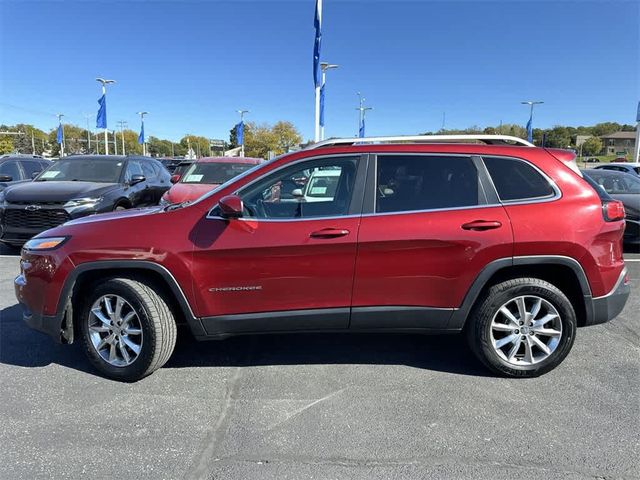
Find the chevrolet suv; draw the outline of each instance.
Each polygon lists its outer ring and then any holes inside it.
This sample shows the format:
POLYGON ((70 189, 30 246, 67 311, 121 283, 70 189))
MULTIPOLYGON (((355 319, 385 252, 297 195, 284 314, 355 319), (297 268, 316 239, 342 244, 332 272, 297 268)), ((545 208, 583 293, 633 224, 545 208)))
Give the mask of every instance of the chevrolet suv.
POLYGON ((25 244, 15 288, 27 324, 65 344, 79 340, 90 362, 106 377, 133 382, 161 367, 170 358, 176 341, 177 325, 185 323, 198 341, 244 334, 316 331, 349 332, 463 333, 480 361, 499 375, 530 378, 552 370, 568 355, 579 327, 609 321, 622 311, 631 289, 622 253, 625 208, 581 176, 570 152, 539 148, 513 137, 483 135, 331 140, 254 167, 192 202, 103 214, 75 220, 40 234, 25 244), (337 179, 333 194, 312 202, 291 193, 297 179, 314 177, 314 172, 330 170, 337 179))

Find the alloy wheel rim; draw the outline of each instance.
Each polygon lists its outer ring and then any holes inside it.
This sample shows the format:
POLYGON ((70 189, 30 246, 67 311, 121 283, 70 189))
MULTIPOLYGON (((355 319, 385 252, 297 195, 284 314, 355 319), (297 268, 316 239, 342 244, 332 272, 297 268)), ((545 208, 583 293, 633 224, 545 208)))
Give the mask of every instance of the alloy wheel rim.
POLYGON ((538 296, 532 295, 526 295, 511 299, 503 304, 494 315, 491 322, 491 344, 498 356, 511 365, 520 366, 529 366, 542 362, 554 353, 558 346, 562 337, 562 324, 560 315, 556 308, 548 301, 538 296))
POLYGON ((132 364, 139 356, 142 348, 143 338, 142 326, 138 314, 128 301, 117 295, 112 294, 100 296, 92 305, 88 321, 88 330, 92 346, 101 358, 110 365, 117 367, 125 367, 132 364))

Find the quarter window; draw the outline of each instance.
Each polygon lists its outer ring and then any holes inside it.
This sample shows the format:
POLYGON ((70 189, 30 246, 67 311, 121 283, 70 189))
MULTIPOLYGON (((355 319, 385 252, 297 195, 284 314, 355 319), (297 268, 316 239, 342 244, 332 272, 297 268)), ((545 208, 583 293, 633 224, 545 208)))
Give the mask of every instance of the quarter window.
POLYGON ((376 212, 380 213, 454 208, 475 206, 484 202, 479 184, 477 171, 471 159, 467 157, 410 155, 402 156, 379 156, 377 161, 376 212))
POLYGON ((483 157, 483 160, 490 174, 501 201, 507 201, 524 200, 548 197, 553 195, 554 191, 548 180, 533 167, 524 161, 509 158, 495 157, 483 157))
POLYGON ((331 158, 302 163, 276 172, 250 186, 240 194, 245 206, 245 216, 257 218, 290 219, 348 215, 354 188, 357 168, 357 158, 331 158))

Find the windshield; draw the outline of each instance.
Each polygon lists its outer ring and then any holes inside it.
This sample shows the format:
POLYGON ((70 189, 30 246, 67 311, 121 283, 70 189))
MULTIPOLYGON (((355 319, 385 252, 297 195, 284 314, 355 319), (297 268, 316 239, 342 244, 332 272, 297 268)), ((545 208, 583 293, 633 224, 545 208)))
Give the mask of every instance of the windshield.
POLYGON ((88 158, 86 159, 78 159, 68 160, 62 159, 57 161, 38 176, 35 181, 78 181, 108 183, 119 183, 124 161, 118 161, 95 158, 88 158))
POLYGON ((185 173, 182 178, 182 183, 193 184, 221 184, 233 178, 239 174, 252 168, 254 165, 246 163, 213 163, 203 162, 201 163, 194 163, 185 173))

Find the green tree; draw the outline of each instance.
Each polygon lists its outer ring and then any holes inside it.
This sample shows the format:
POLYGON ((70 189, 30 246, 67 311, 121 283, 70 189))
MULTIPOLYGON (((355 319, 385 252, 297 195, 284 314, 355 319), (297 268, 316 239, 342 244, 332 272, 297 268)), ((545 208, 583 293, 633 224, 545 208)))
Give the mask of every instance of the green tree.
POLYGON ((302 141, 302 137, 299 132, 291 122, 285 121, 278 121, 271 129, 272 133, 275 137, 276 143, 276 148, 274 151, 275 154, 280 154, 288 152, 292 149, 299 146, 302 141))
POLYGON ((598 155, 602 150, 603 144, 600 138, 596 137, 589 137, 582 145, 582 151, 584 155, 591 156, 598 155))
POLYGON ((551 130, 547 131, 546 138, 545 146, 552 148, 566 148, 572 145, 572 140, 571 131, 566 127, 558 126, 554 126, 551 130))
POLYGON ((3 154, 10 153, 14 151, 14 147, 12 139, 8 136, 1 136, 0 139, 0 154, 3 154))

